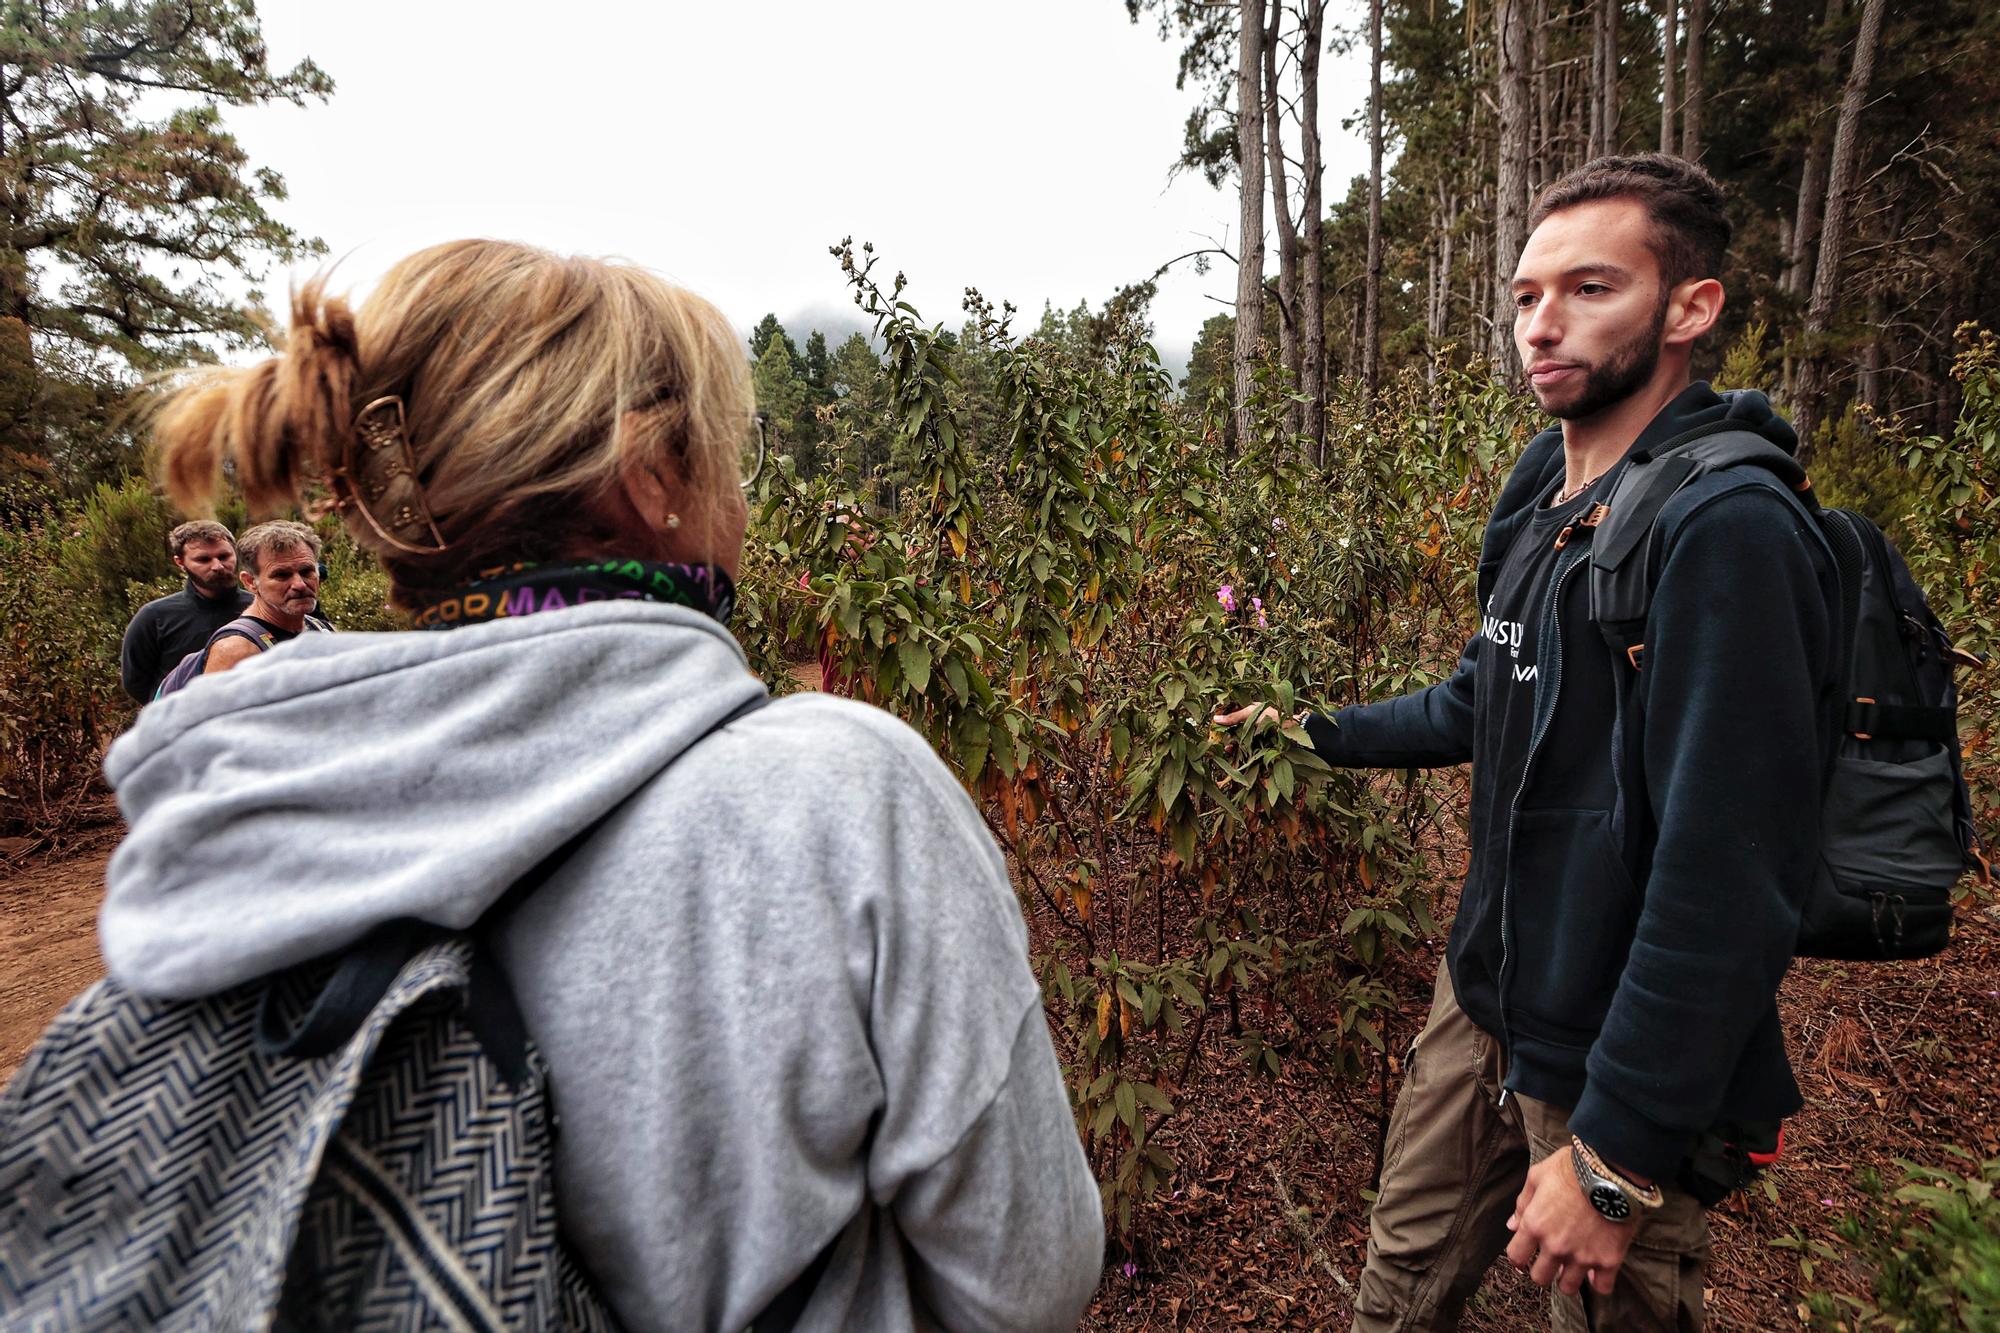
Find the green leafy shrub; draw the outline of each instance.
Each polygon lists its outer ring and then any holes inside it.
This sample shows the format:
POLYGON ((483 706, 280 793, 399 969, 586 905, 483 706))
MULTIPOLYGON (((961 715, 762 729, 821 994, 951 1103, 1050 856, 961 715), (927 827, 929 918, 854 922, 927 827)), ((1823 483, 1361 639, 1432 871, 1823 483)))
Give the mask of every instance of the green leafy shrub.
POLYGON ((7 832, 44 836, 62 831, 74 821, 97 782, 102 746, 130 714, 118 682, 118 644, 124 620, 109 611, 125 594, 102 577, 85 554, 90 548, 80 507, 46 495, 9 497, 0 529, 0 825, 7 832))
POLYGON ((1111 327, 1101 342, 1020 338, 975 299, 970 348, 875 281, 868 251, 836 250, 884 349, 880 420, 859 429, 835 419, 831 437, 888 435, 901 503, 883 510, 866 481, 834 466, 809 479, 780 457, 767 478, 743 589, 753 657, 782 689, 792 649, 805 646, 854 694, 901 715, 933 743, 976 796, 1018 871, 1041 951, 1036 964, 1066 1063, 1077 1120, 1120 1233, 1176 1167, 1157 1139, 1200 1073, 1205 1034, 1221 1033, 1248 1070, 1269 1077, 1294 1064, 1357 1088, 1385 1045, 1380 1025, 1398 958, 1432 926, 1427 858, 1452 846, 1450 777, 1397 784, 1328 769, 1295 727, 1217 732, 1208 720, 1217 707, 1267 699, 1283 713, 1399 692, 1448 673, 1472 625, 1470 583, 1480 522, 1527 422, 1521 401, 1481 380, 1402 383, 1380 405, 1344 389, 1326 469, 1306 465, 1304 441, 1286 434, 1283 386, 1264 385, 1257 432, 1230 451, 1219 420, 1173 397, 1169 379, 1136 329, 1111 327), (981 406, 996 434, 975 450, 959 370, 971 352, 993 386, 981 406))
POLYGON ((1859 1182, 1865 1201, 1861 1212, 1843 1217, 1834 1229, 1839 1245, 1792 1235, 1774 1243, 1800 1251, 1801 1277, 1809 1286, 1836 1275, 1849 1279, 1857 1293, 1812 1291, 1801 1305, 1801 1319, 1810 1327, 1834 1333, 1996 1333, 2000 1325, 2000 1158, 1981 1162, 1962 1150, 1946 1149, 1968 1166, 1962 1173, 1899 1159, 1904 1183, 1891 1193, 1874 1170, 1862 1171, 1859 1182))
POLYGON ((369 552, 358 546, 334 517, 322 518, 315 526, 323 541, 322 561, 327 570, 320 589, 319 613, 342 632, 387 631, 408 628, 408 615, 388 605, 389 587, 387 575, 369 552))

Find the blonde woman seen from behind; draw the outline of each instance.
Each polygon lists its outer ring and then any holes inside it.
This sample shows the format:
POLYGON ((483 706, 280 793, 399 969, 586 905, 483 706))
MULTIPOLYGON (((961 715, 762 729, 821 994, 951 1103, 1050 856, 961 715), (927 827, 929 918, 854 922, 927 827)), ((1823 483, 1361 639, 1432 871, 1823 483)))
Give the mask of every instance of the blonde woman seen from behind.
POLYGON ((228 461, 255 511, 331 498, 420 628, 397 634, 304 635, 147 711, 107 761, 132 831, 112 862, 101 930, 111 974, 146 995, 203 996, 349 945, 392 917, 469 928, 514 880, 587 829, 586 838, 497 929, 499 958, 548 1065, 562 1125, 554 1162, 563 1235, 619 1318, 632 1329, 742 1329, 824 1254, 800 1329, 1053 1329, 1073 1326, 1098 1281, 1101 1205, 1073 1125, 1003 861, 966 795, 916 734, 879 710, 813 693, 734 716, 765 693, 725 628, 747 522, 738 469, 752 408, 738 339, 715 308, 639 268, 472 240, 410 256, 355 310, 314 283, 297 296, 285 352, 251 368, 214 370, 177 391, 155 423, 164 476, 179 503, 199 508, 228 461))

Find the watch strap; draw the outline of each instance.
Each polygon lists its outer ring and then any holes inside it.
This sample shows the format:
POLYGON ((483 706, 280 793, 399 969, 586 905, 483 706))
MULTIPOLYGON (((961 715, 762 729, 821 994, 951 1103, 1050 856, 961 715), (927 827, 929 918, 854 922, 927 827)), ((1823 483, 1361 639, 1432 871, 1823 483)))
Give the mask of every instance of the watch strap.
POLYGON ((1664 1203, 1664 1196, 1658 1184, 1642 1185, 1618 1172, 1577 1136, 1571 1135, 1572 1162, 1579 1186, 1596 1211, 1614 1221, 1626 1221, 1640 1209, 1656 1209, 1664 1203), (1622 1197, 1623 1208, 1619 1207, 1613 1195, 1622 1197))

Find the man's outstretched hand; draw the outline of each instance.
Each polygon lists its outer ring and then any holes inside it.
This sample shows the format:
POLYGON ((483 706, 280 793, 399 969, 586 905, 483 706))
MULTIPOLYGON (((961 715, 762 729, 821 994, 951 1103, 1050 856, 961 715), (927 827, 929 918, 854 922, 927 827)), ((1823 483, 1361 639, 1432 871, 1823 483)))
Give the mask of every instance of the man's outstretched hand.
POLYGON ((1213 714, 1211 721, 1214 726, 1225 728, 1236 726, 1255 717, 1254 727, 1258 729, 1278 722, 1280 715, 1276 708, 1267 704, 1253 703, 1228 711, 1218 711, 1213 714))
POLYGON ((1507 1225, 1515 1233, 1505 1255, 1518 1268, 1529 1269, 1532 1280, 1544 1287, 1554 1284, 1566 1294, 1577 1295, 1586 1279, 1599 1294, 1609 1295, 1637 1228, 1635 1223, 1615 1223, 1597 1213, 1576 1182, 1570 1148, 1566 1146, 1531 1168, 1507 1225))

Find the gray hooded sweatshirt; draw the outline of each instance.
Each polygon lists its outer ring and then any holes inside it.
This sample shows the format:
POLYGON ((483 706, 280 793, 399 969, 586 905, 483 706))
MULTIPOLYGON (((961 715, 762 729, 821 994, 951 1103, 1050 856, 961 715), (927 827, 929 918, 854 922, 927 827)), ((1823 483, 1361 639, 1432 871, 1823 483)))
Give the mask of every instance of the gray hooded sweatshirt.
POLYGON ((635 1329, 741 1330, 829 1244, 834 1247, 801 1329, 1053 1329, 1073 1326, 1098 1282, 1103 1234, 1099 1197, 1074 1127, 1003 860, 965 793, 916 734, 880 710, 824 695, 794 695, 703 735, 762 689, 733 639, 711 619, 681 607, 620 600, 434 633, 306 635, 158 702, 112 747, 106 767, 132 831, 111 860, 100 936, 111 975, 148 996, 198 997, 351 944, 378 923, 403 916, 461 929, 546 856, 609 811, 606 821, 505 924, 498 947, 525 1017, 548 1061, 563 1128, 557 1146, 558 1213, 569 1241, 623 1321, 635 1329))

